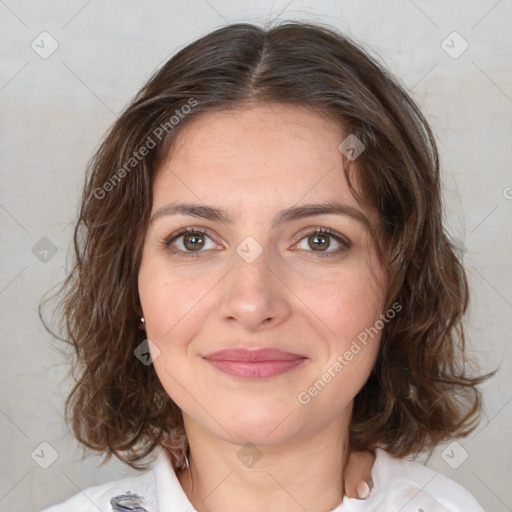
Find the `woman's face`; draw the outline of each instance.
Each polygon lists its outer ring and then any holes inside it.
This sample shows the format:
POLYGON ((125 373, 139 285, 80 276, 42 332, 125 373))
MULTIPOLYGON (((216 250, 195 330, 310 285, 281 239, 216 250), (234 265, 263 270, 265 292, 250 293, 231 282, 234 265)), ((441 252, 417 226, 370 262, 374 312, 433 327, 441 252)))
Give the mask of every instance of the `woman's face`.
MULTIPOLYGON (((179 134, 174 147, 154 178, 152 218, 148 226, 138 280, 139 291, 154 367, 167 393, 183 411, 186 420, 231 443, 265 445, 277 444, 320 430, 331 422, 349 417, 353 399, 371 373, 379 348, 380 332, 365 330, 380 324, 387 276, 376 255, 374 241, 364 224, 351 215, 335 213, 312 214, 298 208, 314 204, 316 212, 329 203, 366 215, 350 193, 343 171, 339 145, 348 135, 337 124, 307 109, 281 104, 269 104, 247 109, 203 114, 190 122, 179 134), (283 362, 281 355, 259 355, 268 362, 233 362, 228 354, 214 362, 205 358, 222 349, 252 349, 272 348, 295 354, 283 362), (197 205, 194 209, 173 214, 175 205, 197 205), (316 228, 332 230, 333 234, 312 234, 316 228), (176 235, 183 228, 200 231, 176 235), (227 218, 220 221, 218 211, 227 218)), ((375 223, 377 218, 372 214, 368 222, 375 223)))

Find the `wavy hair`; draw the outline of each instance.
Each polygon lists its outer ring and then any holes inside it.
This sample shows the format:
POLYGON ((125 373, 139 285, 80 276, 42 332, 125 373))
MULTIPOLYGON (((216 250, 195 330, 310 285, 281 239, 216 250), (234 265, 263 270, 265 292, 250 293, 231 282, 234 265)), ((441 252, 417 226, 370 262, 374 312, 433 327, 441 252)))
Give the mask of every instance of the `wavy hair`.
POLYGON ((380 219, 377 235, 377 251, 389 274, 385 310, 397 301, 404 309, 383 328, 379 356, 370 377, 355 399, 350 429, 351 449, 361 450, 382 447, 397 457, 419 453, 447 439, 466 435, 476 427, 481 407, 481 394, 476 386, 488 376, 468 376, 462 320, 468 306, 468 280, 456 249, 444 227, 438 152, 432 131, 414 100, 391 74, 361 46, 328 26, 290 21, 266 29, 250 24, 234 24, 215 30, 182 49, 152 76, 112 126, 89 163, 74 238, 74 265, 54 297, 59 299, 57 311, 63 321, 60 335, 45 325, 54 336, 70 344, 75 383, 66 401, 66 415, 78 440, 89 448, 104 453, 106 460, 114 455, 136 469, 146 468, 141 462, 158 444, 168 448, 175 468, 183 469, 187 444, 180 410, 164 390, 152 366, 139 363, 133 352, 146 338, 139 325, 140 308, 137 281, 144 237, 152 205, 152 183, 156 171, 175 135, 200 113, 236 108, 255 103, 280 102, 308 107, 332 118, 364 144, 365 150, 354 162, 344 157, 344 172, 353 194, 362 205, 376 209, 380 219), (355 170, 361 194, 352 187, 349 170, 355 170))

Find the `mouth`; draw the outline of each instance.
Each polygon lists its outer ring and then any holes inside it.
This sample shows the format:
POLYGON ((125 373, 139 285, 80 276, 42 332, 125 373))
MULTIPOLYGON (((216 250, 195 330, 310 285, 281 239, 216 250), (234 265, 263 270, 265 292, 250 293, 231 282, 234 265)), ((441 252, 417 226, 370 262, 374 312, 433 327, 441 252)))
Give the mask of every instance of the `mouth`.
POLYGON ((249 379, 260 379, 273 377, 290 371, 309 359, 305 356, 270 348, 265 349, 252 350, 242 349, 230 349, 222 350, 203 356, 203 359, 222 372, 238 377, 249 379))

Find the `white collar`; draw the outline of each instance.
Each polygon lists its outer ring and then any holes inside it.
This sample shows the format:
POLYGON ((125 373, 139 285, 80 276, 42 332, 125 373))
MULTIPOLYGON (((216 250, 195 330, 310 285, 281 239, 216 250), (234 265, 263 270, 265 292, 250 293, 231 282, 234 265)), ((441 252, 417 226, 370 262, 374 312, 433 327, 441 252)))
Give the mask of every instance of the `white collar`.
MULTIPOLYGON (((330 512, 357 512, 401 510, 405 504, 413 505, 426 511, 448 511, 483 512, 482 508, 468 491, 452 480, 422 465, 393 457, 384 450, 377 448, 375 461, 371 472, 374 486, 369 498, 365 500, 345 497, 342 502, 330 512), (411 490, 415 492, 414 503, 410 499, 411 490)), ((154 464, 154 476, 156 487, 153 494, 159 504, 159 512, 191 512, 195 510, 181 486, 168 454, 165 449, 158 447, 158 454, 154 464)))
POLYGON ((165 449, 159 446, 157 449, 158 455, 154 465, 157 498, 160 507, 159 512, 191 512, 195 510, 189 500, 182 488, 173 466, 172 465, 170 458, 165 449))
MULTIPOLYGON (((184 491, 180 483, 170 459, 165 449, 159 446, 157 449, 158 454, 154 464, 154 469, 156 488, 156 495, 160 508, 160 512, 191 512, 195 510, 184 491)), ((352 498, 345 497, 343 501, 331 512, 340 512, 348 510, 344 507, 349 506, 349 510, 359 511, 364 509, 358 507, 364 506, 364 501, 359 500, 352 498)), ((377 463, 382 457, 382 453, 386 454, 381 450, 377 450, 376 457, 372 474, 374 479, 381 480, 376 474, 377 463)))

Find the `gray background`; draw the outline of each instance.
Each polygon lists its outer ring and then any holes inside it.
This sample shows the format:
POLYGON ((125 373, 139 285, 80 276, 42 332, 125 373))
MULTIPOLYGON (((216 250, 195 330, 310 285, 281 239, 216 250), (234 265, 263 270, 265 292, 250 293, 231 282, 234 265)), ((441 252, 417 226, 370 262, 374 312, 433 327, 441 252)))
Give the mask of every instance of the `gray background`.
POLYGON ((471 353, 485 370, 501 365, 499 373, 484 386, 486 412, 476 433, 452 446, 441 445, 425 463, 467 486, 489 512, 512 511, 512 476, 510 428, 512 421, 511 357, 512 277, 511 272, 512 156, 512 0, 452 1, 288 1, 189 0, 185 2, 75 0, 66 2, 0 1, 1 52, 0 87, 0 134, 2 179, 0 193, 1 252, 0 303, 2 334, 0 408, 0 511, 38 510, 88 487, 136 473, 115 460, 98 469, 99 456, 81 460, 81 450, 63 422, 63 402, 70 385, 65 362, 51 347, 49 338, 40 325, 36 309, 42 294, 64 276, 73 222, 86 162, 98 145, 101 137, 150 74, 178 49, 211 30, 229 22, 297 19, 319 21, 335 26, 372 48, 420 102, 438 137, 442 157, 445 205, 449 231, 463 252, 473 294, 467 325, 471 353), (462 53, 464 41, 451 33, 457 31, 470 46, 462 53), (49 56, 45 54, 58 42, 58 48, 49 56))

